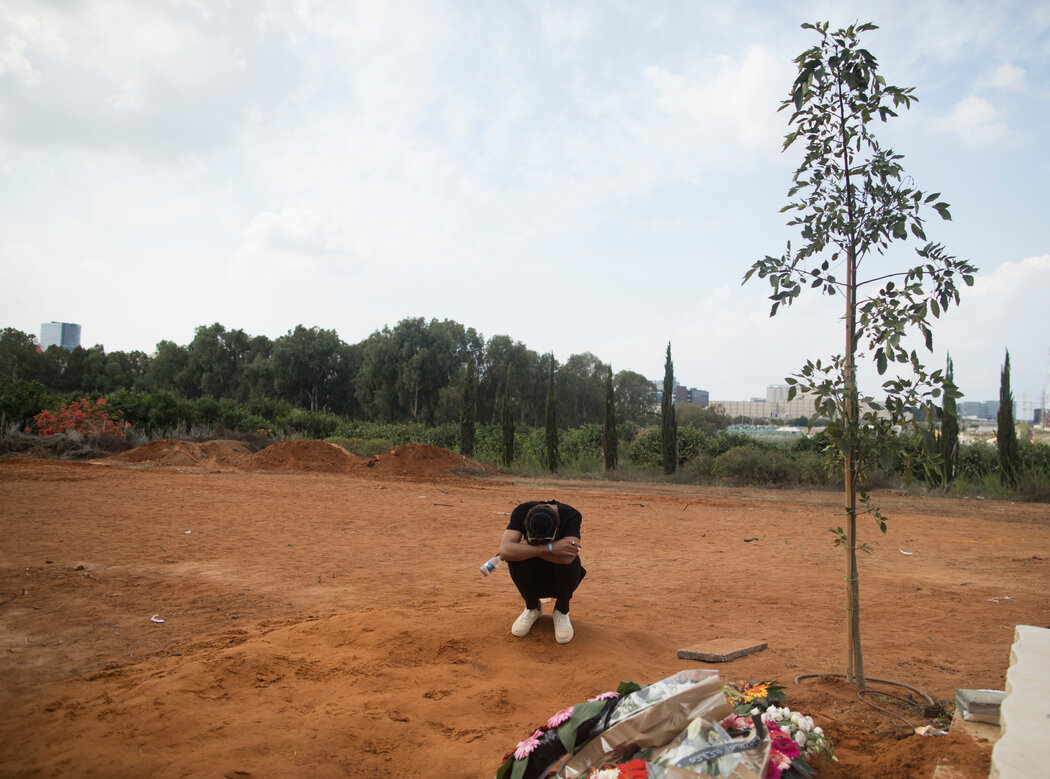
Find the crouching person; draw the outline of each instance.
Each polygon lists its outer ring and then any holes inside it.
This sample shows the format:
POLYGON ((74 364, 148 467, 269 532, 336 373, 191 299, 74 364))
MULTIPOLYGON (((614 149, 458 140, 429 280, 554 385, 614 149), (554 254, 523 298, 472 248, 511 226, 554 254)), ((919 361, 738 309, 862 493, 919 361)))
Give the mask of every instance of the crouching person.
POLYGON ((512 625, 511 634, 520 637, 527 635, 541 615, 541 598, 553 598, 555 602, 553 615, 556 642, 565 644, 572 640, 574 632, 569 616, 571 597, 586 573, 579 558, 582 514, 569 505, 553 501, 527 501, 514 509, 500 543, 498 555, 508 563, 509 573, 525 603, 525 609, 512 625))

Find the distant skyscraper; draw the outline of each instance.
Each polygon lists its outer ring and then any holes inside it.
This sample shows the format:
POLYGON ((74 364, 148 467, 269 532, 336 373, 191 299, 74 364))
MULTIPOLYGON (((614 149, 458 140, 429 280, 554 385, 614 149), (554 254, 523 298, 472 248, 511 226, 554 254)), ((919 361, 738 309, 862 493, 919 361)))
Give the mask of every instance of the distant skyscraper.
POLYGON ((56 345, 70 352, 80 345, 81 333, 81 326, 77 324, 52 321, 41 325, 40 345, 45 350, 52 345, 56 345))

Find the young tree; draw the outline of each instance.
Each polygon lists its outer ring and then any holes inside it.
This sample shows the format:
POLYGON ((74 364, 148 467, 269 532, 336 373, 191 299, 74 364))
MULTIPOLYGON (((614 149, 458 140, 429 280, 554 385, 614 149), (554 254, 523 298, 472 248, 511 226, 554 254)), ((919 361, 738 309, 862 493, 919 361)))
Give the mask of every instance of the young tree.
POLYGON ((999 408, 997 416, 997 428, 996 437, 1000 480, 1003 485, 1016 489, 1020 482, 1020 455, 1013 413, 1013 399, 1010 382, 1010 357, 1007 349, 1001 377, 999 408))
POLYGON ((504 465, 508 467, 513 463, 515 451, 515 437, 514 412, 511 397, 510 367, 508 366, 502 402, 501 416, 502 449, 504 465))
POLYGON ((610 365, 607 370, 605 386, 605 401, 603 439, 602 437, 605 469, 607 471, 616 469, 618 462, 618 448, 617 425, 613 384, 613 373, 610 365))
POLYGON ((815 414, 830 418, 827 435, 843 459, 846 527, 833 530, 837 544, 846 548, 847 679, 861 689, 866 687, 861 646, 856 523, 858 512, 871 513, 884 533, 886 520, 859 487, 867 466, 879 460, 892 461, 902 442, 895 429, 914 428, 912 409, 925 407, 946 391, 954 393, 939 370, 929 374, 916 353, 905 348, 906 336, 918 332, 932 351, 931 319, 959 300, 956 278, 971 286, 974 267, 947 254, 942 245, 926 242, 924 213, 928 207, 949 220, 948 204, 913 187, 902 166, 902 156, 878 144, 870 125, 896 116, 895 108, 911 106, 913 89, 887 85, 872 54, 859 46, 859 34, 878 28, 867 23, 829 32, 829 23, 803 24, 819 36, 819 43, 796 57, 798 75, 781 109, 792 109, 785 150, 797 140, 805 141, 805 157, 794 175, 786 211, 796 214, 787 224, 801 228, 802 249, 756 262, 744 276, 766 278, 772 287, 772 314, 793 302, 805 286, 844 298, 845 350, 828 361, 808 361, 798 374, 787 379, 790 399, 800 390, 814 397, 815 414), (907 240, 910 234, 925 244, 916 250, 920 263, 901 273, 876 266, 865 280, 857 275, 864 261, 876 261, 895 240, 907 240), (895 362, 905 375, 884 381, 885 400, 860 395, 857 379, 857 360, 869 356, 881 376, 895 362), (868 293, 864 288, 878 284, 883 286, 868 293))
MULTIPOLYGON (((940 448, 942 486, 947 488, 957 475, 959 430, 956 398, 954 393, 948 392, 944 397, 942 409, 940 448)), ((945 376, 946 382, 954 386, 953 380, 954 376, 953 364, 949 354, 947 361, 945 376)))
POLYGON ((556 410, 554 372, 554 362, 553 357, 550 361, 548 380, 547 395, 545 410, 545 437, 547 465, 551 473, 555 473, 558 469, 559 459, 559 437, 557 425, 556 410))
POLYGON ((663 469, 666 474, 673 474, 677 467, 677 426, 674 402, 674 369, 671 354, 671 344, 667 344, 661 413, 661 450, 663 469))
POLYGON ((460 451, 464 456, 473 457, 475 450, 475 432, 477 387, 476 366, 474 357, 471 353, 468 357, 462 397, 460 427, 460 451))

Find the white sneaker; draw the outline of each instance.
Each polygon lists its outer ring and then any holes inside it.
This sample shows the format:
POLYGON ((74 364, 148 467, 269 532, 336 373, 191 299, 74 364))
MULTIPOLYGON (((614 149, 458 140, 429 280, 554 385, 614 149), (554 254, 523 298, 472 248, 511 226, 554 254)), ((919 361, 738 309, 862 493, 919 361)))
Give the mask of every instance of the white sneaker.
POLYGON ((542 613, 541 609, 525 609, 519 617, 513 623, 511 631, 514 636, 521 637, 526 636, 530 631, 535 623, 540 617, 542 613))
POLYGON ((553 613, 553 619, 555 631, 555 636, 557 643, 563 644, 571 641, 574 635, 574 631, 568 614, 564 614, 556 610, 553 613))

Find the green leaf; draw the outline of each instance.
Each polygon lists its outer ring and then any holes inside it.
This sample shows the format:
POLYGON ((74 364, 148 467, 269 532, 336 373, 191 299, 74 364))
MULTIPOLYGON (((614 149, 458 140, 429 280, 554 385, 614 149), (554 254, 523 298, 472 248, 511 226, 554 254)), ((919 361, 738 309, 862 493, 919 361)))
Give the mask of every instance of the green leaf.
POLYGON ((574 705, 572 715, 569 720, 561 725, 558 729, 558 736, 565 748, 567 753, 571 754, 574 750, 577 730, 587 721, 598 715, 605 706, 606 700, 590 701, 574 705))
POLYGON ((949 211, 949 205, 943 202, 939 202, 933 206, 937 210, 940 215, 944 220, 951 221, 952 218, 949 211))
POLYGON ((879 456, 880 466, 883 470, 888 472, 892 469, 894 462, 894 452, 888 445, 880 451, 879 456))
POLYGON ((887 358, 884 350, 881 347, 876 353, 877 370, 880 375, 884 374, 888 367, 887 358))
POLYGON ((528 761, 527 760, 515 760, 511 774, 509 779, 522 779, 524 776, 528 761))

